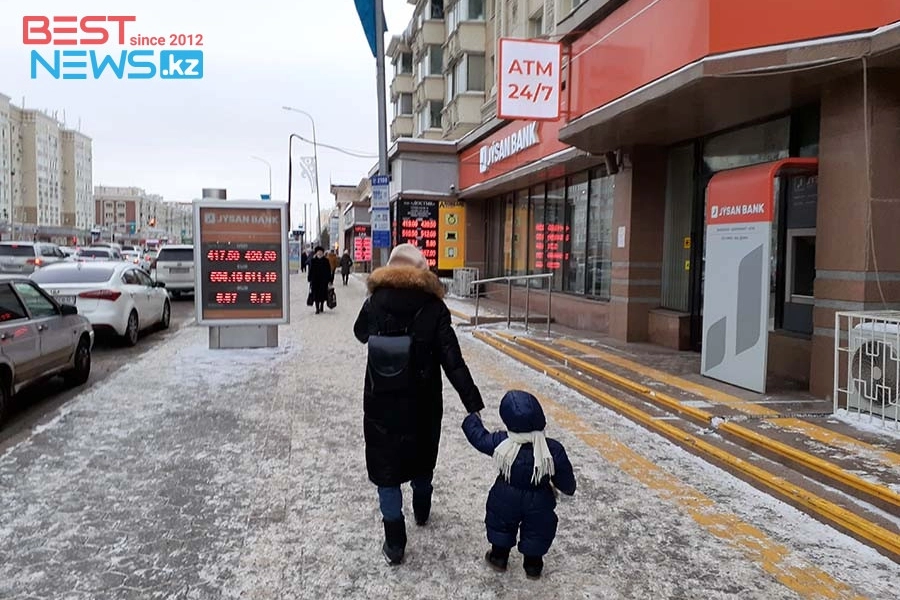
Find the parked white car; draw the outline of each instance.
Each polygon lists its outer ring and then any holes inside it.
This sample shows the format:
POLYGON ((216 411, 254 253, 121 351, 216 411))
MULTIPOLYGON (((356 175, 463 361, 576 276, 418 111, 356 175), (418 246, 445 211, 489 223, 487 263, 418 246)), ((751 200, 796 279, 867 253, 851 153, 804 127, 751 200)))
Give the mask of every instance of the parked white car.
POLYGON ((120 336, 127 345, 134 346, 138 341, 140 332, 154 326, 164 329, 169 327, 171 312, 169 297, 164 285, 153 282, 148 273, 130 263, 117 261, 59 263, 43 268, 30 277, 60 303, 75 305, 79 313, 88 319, 95 329, 110 329, 120 336))

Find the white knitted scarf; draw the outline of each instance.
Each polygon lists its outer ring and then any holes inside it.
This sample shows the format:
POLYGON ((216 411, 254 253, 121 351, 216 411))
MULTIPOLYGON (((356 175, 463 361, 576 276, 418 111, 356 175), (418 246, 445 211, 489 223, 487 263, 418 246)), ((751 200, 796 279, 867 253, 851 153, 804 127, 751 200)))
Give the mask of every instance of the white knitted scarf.
POLYGON ((533 445, 534 469, 531 481, 535 486, 546 476, 552 476, 555 472, 553 459, 550 453, 543 430, 523 433, 508 432, 508 438, 498 445, 493 454, 494 461, 506 481, 510 481, 512 466, 523 444, 529 444, 533 445))

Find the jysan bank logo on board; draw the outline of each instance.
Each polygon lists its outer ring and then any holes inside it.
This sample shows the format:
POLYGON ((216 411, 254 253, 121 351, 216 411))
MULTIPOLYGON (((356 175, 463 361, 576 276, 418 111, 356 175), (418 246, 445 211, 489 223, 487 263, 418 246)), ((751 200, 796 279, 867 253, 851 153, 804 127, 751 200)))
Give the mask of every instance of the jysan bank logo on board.
POLYGON ((715 205, 711 207, 711 218, 714 219, 735 216, 762 215, 766 215, 766 208, 764 203, 757 203, 753 204, 735 205, 731 206, 729 205, 721 207, 715 205))
POLYGON ((280 217, 277 215, 262 215, 242 214, 220 213, 206 211, 204 217, 204 223, 209 224, 245 224, 268 225, 276 225, 280 223, 280 217))

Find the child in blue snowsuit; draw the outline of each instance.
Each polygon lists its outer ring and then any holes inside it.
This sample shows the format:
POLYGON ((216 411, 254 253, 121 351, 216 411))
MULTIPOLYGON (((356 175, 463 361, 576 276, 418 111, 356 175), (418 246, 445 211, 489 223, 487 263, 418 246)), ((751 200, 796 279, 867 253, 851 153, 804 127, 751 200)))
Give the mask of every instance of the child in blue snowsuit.
POLYGON ((543 557, 548 551, 555 537, 558 520, 555 513, 556 499, 554 488, 567 495, 573 495, 576 489, 573 470, 564 448, 558 441, 543 436, 546 420, 538 399, 524 391, 513 390, 506 393, 501 401, 499 413, 508 431, 487 432, 478 413, 469 414, 461 425, 470 444, 482 453, 492 456, 500 472, 488 495, 485 521, 488 541, 493 545, 485 557, 491 567, 499 571, 506 571, 510 551, 520 533, 518 549, 524 556, 523 566, 527 576, 532 579, 540 578, 543 566, 543 557))

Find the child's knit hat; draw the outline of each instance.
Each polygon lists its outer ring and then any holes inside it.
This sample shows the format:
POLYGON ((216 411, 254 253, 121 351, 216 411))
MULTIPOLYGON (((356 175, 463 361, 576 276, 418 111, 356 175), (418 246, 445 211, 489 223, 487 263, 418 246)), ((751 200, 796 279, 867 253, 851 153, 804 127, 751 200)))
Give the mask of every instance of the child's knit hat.
POLYGON ((499 412, 502 420, 510 432, 519 433, 525 433, 535 431, 542 431, 546 425, 546 419, 539 402, 532 394, 519 390, 510 390, 503 397, 500 404, 499 412))

